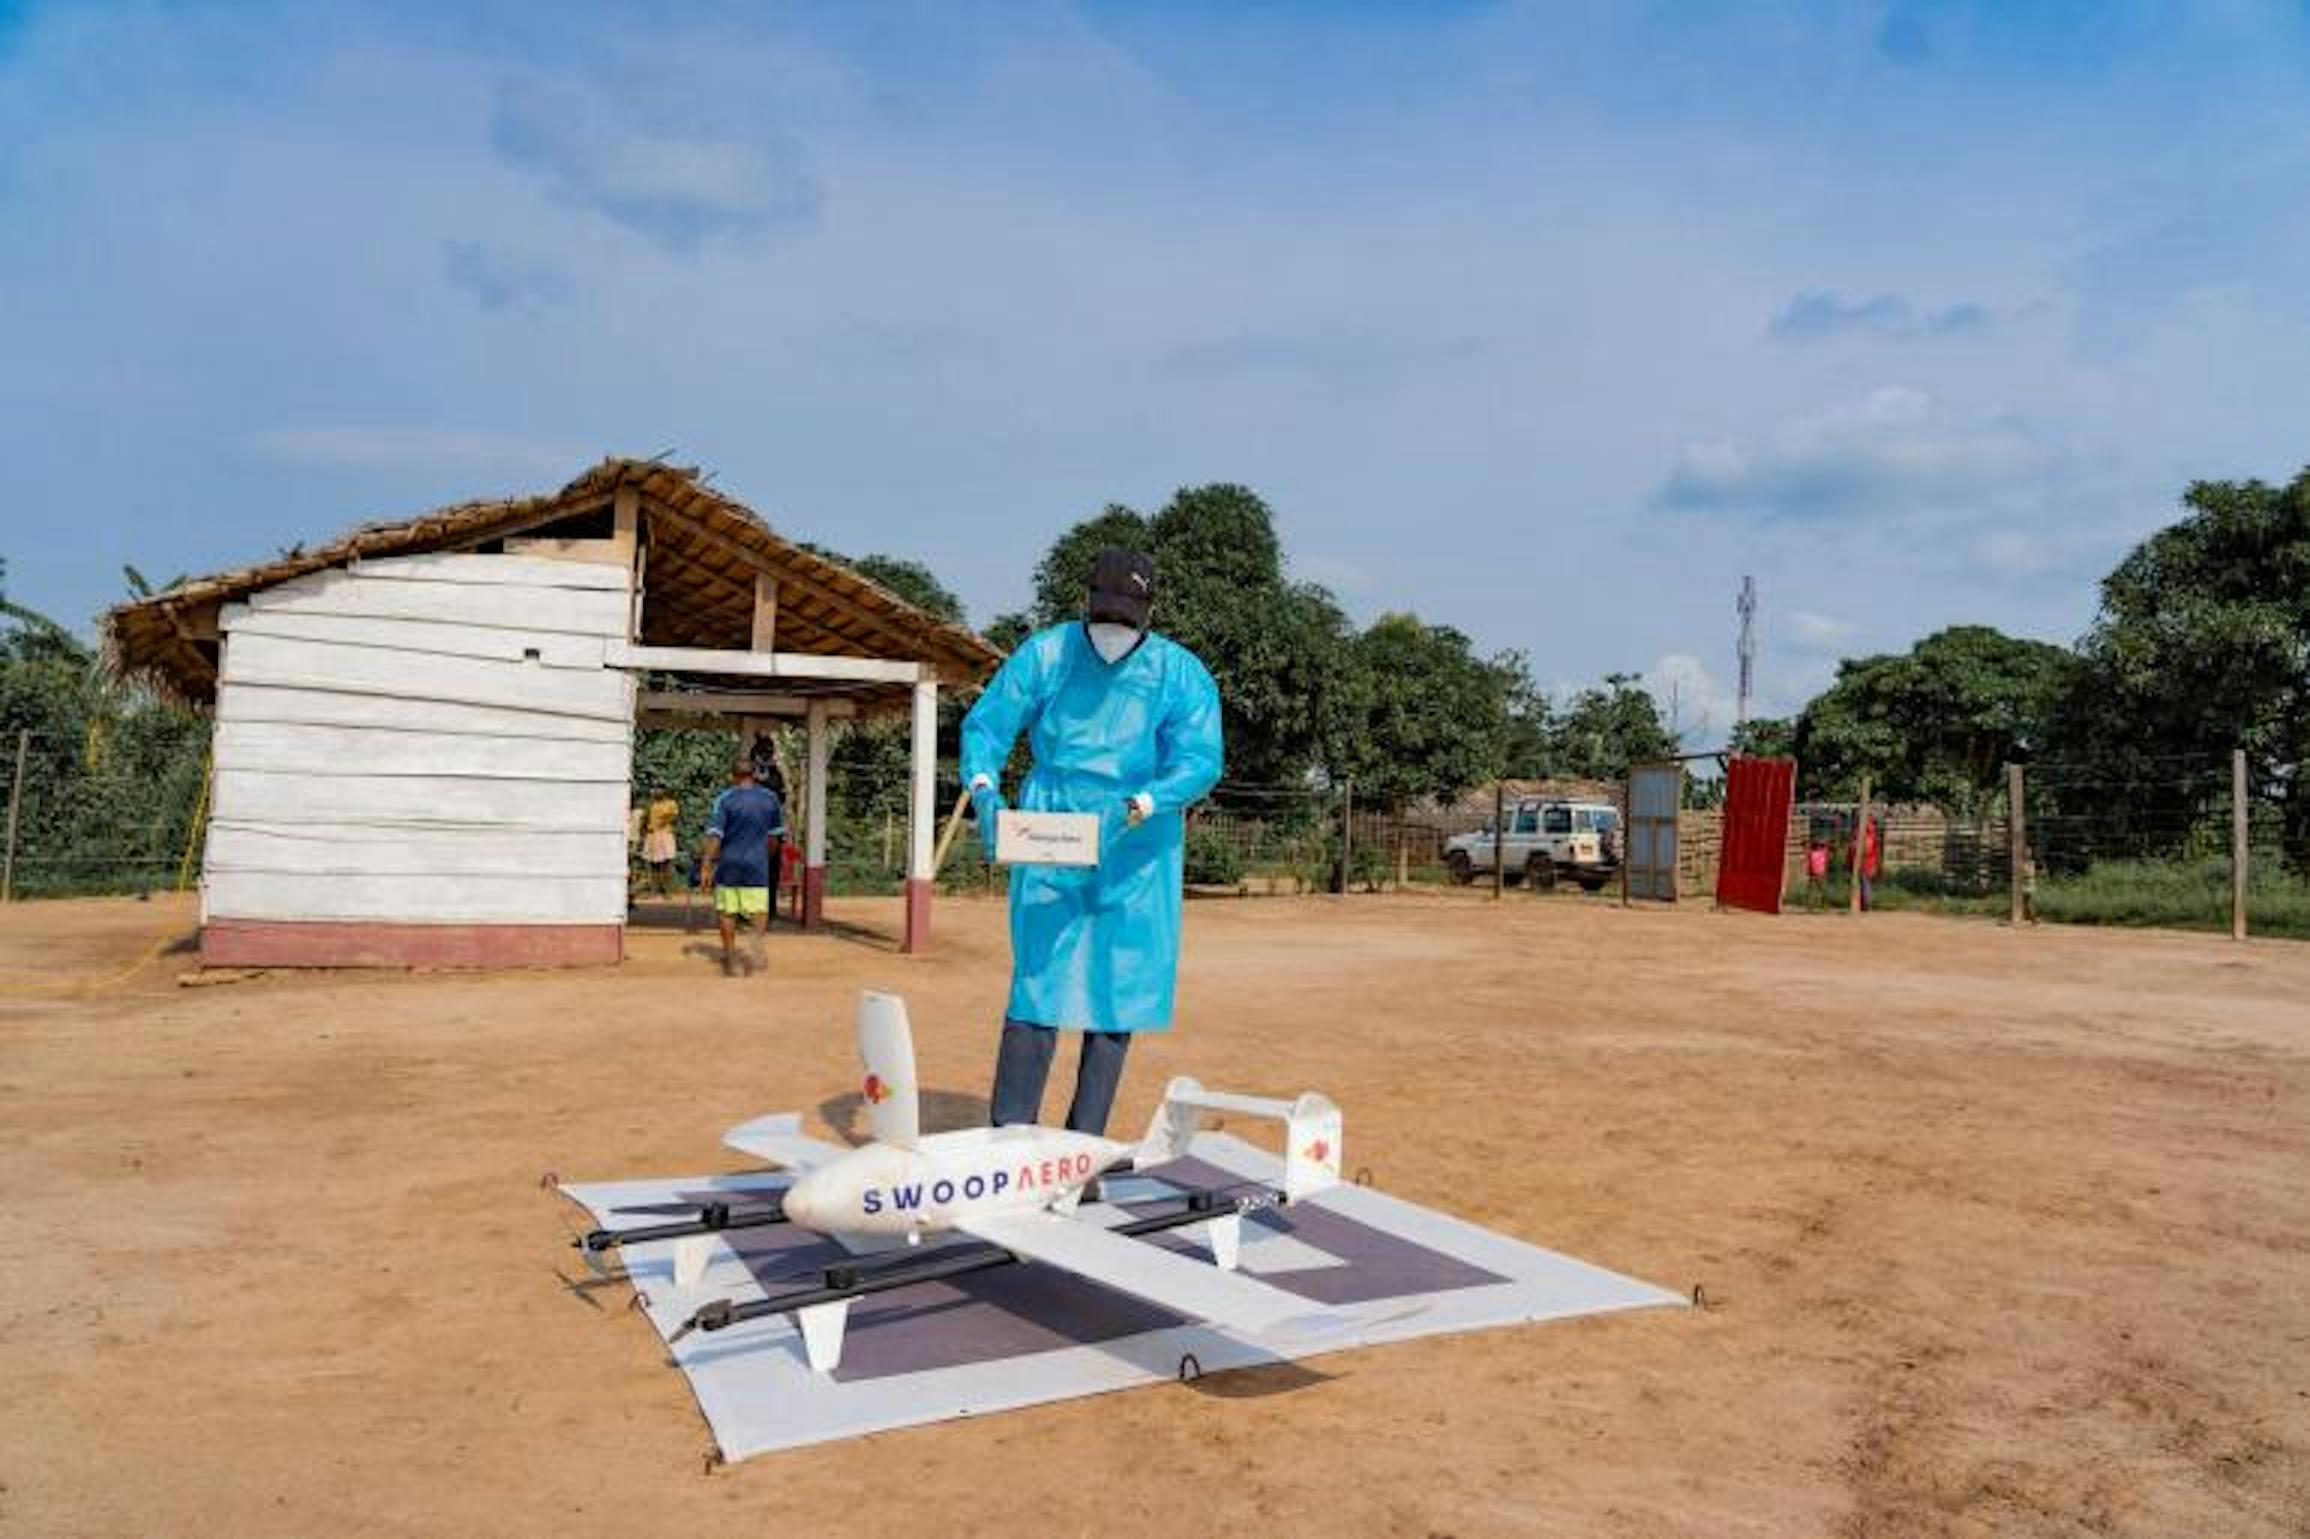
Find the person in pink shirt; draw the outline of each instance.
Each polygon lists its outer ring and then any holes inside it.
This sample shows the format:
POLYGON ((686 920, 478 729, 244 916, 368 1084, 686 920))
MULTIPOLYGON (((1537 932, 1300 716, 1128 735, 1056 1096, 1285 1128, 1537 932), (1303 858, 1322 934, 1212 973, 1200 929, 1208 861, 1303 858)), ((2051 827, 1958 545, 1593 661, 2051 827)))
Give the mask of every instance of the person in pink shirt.
POLYGON ((1827 898, 1826 881, 1829 869, 1830 851, 1826 841, 1816 837, 1810 843, 1806 859, 1807 888, 1806 905, 1809 911, 1826 906, 1827 898))

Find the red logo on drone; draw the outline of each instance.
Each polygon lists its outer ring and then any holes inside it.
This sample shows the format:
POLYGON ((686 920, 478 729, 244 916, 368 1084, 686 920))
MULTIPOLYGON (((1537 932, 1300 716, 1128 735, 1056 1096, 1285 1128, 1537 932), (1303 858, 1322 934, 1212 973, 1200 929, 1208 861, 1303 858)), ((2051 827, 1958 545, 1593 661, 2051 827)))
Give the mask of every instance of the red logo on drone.
POLYGON ((1307 1157, 1320 1165, 1329 1165, 1331 1150, 1326 1140, 1319 1139, 1307 1149, 1307 1157))
POLYGON ((890 1097, 893 1093, 892 1088, 876 1074, 869 1073, 863 1082, 862 1093, 865 1100, 870 1104, 879 1104, 890 1097))

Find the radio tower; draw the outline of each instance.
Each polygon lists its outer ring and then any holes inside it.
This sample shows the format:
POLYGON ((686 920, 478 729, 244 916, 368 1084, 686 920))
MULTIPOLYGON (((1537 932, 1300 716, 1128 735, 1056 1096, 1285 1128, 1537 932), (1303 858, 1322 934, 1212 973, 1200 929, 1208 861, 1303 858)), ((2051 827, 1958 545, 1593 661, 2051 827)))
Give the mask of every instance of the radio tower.
POLYGON ((1737 602, 1737 611, 1740 623, 1738 643, 1738 680, 1736 728, 1749 720, 1752 693, 1755 650, 1754 621, 1756 606, 1756 591, 1753 576, 1744 576, 1737 602))

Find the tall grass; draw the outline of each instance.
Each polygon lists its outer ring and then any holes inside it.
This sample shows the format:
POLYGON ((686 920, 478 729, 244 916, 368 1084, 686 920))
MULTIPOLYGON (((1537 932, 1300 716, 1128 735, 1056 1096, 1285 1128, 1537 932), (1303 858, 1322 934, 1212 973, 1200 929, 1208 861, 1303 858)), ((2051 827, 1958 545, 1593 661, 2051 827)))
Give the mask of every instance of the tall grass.
MULTIPOLYGON (((2044 922, 2226 930, 2231 919, 2230 864, 2225 857, 2164 860, 2127 859, 2098 861, 2081 873, 2040 876, 2035 893, 2035 914, 2044 922)), ((2249 863, 2248 921, 2253 934, 2310 939, 2310 882, 2286 872, 2276 851, 2257 852, 2249 863)), ((1873 884, 1875 908, 2004 917, 2010 900, 2003 886, 1987 891, 1956 890, 1934 871, 1893 870, 1873 884)), ((1841 872, 1829 884, 1828 907, 1845 907, 1847 889, 1841 872)), ((1790 908, 1803 909, 1806 891, 1801 880, 1791 886, 1783 902, 1790 908)))

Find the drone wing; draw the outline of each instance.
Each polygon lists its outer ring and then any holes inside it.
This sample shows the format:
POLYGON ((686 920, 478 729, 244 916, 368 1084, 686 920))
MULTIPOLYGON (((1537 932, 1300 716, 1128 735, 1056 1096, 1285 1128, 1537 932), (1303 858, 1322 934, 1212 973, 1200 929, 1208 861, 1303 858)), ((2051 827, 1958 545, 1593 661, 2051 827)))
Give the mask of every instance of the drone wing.
POLYGON ((725 1146, 801 1174, 846 1152, 840 1147, 800 1132, 800 1116, 796 1112, 763 1116, 728 1130, 722 1139, 725 1146))
POLYGON ((1333 1321, 1308 1300, 1182 1254, 1098 1227, 1090 1222, 1039 1210, 965 1219, 956 1228, 1006 1248, 1023 1259, 1048 1264, 1193 1318, 1242 1334, 1258 1336, 1286 1330, 1293 1335, 1329 1326, 1333 1321))

